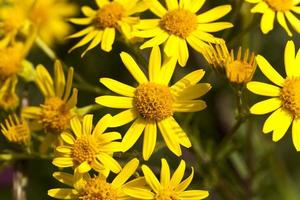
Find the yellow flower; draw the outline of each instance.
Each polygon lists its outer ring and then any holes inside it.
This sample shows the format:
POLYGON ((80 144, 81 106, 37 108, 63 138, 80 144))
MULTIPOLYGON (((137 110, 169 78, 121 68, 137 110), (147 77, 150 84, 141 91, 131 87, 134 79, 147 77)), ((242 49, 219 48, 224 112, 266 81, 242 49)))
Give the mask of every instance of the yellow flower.
POLYGON ((68 37, 71 38, 76 38, 84 36, 85 37, 73 47, 70 51, 82 46, 90 42, 90 44, 86 50, 82 54, 83 57, 86 52, 95 47, 101 43, 101 49, 107 52, 110 52, 115 39, 116 30, 122 33, 126 36, 130 35, 132 25, 138 22, 139 18, 131 16, 132 15, 141 12, 146 9, 145 5, 142 1, 138 0, 115 0, 111 1, 107 0, 95 0, 99 8, 95 10, 87 6, 83 6, 82 9, 83 14, 87 17, 83 18, 79 18, 71 19, 70 21, 75 24, 82 25, 88 25, 88 27, 68 37))
POLYGON ((17 108, 19 104, 19 98, 17 94, 16 93, 16 87, 18 80, 16 76, 13 76, 5 80, 3 84, 1 82, 0 87, 0 108, 2 108, 5 110, 13 110, 17 108))
POLYGON ((149 167, 145 165, 142 166, 142 170, 145 177, 147 183, 150 187, 150 189, 146 189, 137 187, 128 187, 124 190, 126 194, 135 198, 142 200, 142 199, 155 200, 199 200, 208 197, 209 193, 203 190, 189 190, 185 191, 190 184, 193 178, 194 172, 193 168, 190 176, 183 181, 182 181, 185 171, 186 165, 185 161, 182 160, 172 176, 170 178, 170 169, 168 164, 166 160, 162 159, 162 163, 160 177, 160 182, 155 175, 149 167))
POLYGON ((83 174, 77 173, 76 170, 74 175, 66 173, 61 172, 57 172, 53 174, 54 178, 60 182, 74 188, 61 188, 51 189, 48 191, 48 195, 57 199, 65 199, 76 200, 80 199, 87 200, 103 199, 112 200, 131 199, 124 193, 124 189, 128 187, 134 187, 141 186, 145 184, 144 178, 139 178, 129 182, 127 182, 130 177, 134 174, 140 162, 136 159, 133 159, 127 163, 121 171, 114 179, 112 182, 108 182, 104 176, 100 175, 94 177, 90 177, 89 173, 83 174))
POLYGON ((255 58, 259 67, 266 77, 276 85, 253 81, 247 84, 247 88, 255 94, 271 97, 252 106, 250 110, 252 114, 265 114, 273 112, 264 123, 263 130, 264 133, 268 133, 273 132, 272 139, 276 142, 280 140, 285 134, 292 123, 292 136, 294 145, 299 152, 300 150, 300 90, 299 92, 300 84, 300 50, 295 58, 295 47, 293 41, 288 41, 287 45, 286 45, 284 57, 285 63, 286 78, 283 78, 268 62, 265 58, 259 55, 255 58))
POLYGON ((20 72, 22 71, 22 61, 24 57, 24 49, 22 44, 20 43, 15 43, 14 45, 6 47, 0 47, 0 80, 4 80, 9 77, 15 76, 16 75, 20 72))
POLYGON ((210 32, 215 32, 232 27, 232 24, 228 22, 214 22, 227 14, 231 9, 230 5, 219 6, 198 15, 196 14, 202 7, 205 2, 204 0, 196 0, 192 1, 188 0, 177 0, 166 0, 167 10, 160 4, 158 0, 145 0, 152 12, 160 18, 158 19, 150 19, 140 20, 139 24, 134 27, 140 30, 133 34, 138 37, 147 38, 152 38, 146 42, 139 48, 143 49, 159 45, 165 43, 164 51, 168 57, 177 57, 180 65, 185 66, 189 56, 189 53, 187 43, 198 52, 202 53, 205 47, 208 47, 207 42, 214 43, 218 42, 219 38, 214 37, 210 32))
POLYGON ((93 115, 86 115, 83 119, 83 123, 76 117, 72 118, 71 123, 71 127, 74 134, 64 132, 60 135, 63 141, 63 145, 57 147, 56 150, 61 154, 53 160, 53 165, 60 167, 75 167, 81 173, 87 172, 93 168, 97 171, 99 171, 107 176, 110 170, 115 173, 117 173, 122 169, 118 163, 112 156, 113 152, 122 151, 121 144, 120 142, 115 142, 115 140, 121 139, 121 135, 116 132, 112 132, 104 133, 108 126, 112 117, 110 115, 106 115, 99 121, 93 130, 93 115))
POLYGON ((9 115, 7 119, 6 118, 2 124, 1 122, 1 131, 3 134, 8 140, 9 141, 14 143, 27 144, 29 143, 31 137, 29 128, 27 123, 25 120, 21 119, 15 114, 11 115, 9 115))
POLYGON ((232 48, 229 54, 229 52, 225 42, 221 42, 207 49, 203 55, 210 64, 213 65, 216 70, 225 70, 227 78, 230 82, 240 84, 250 82, 255 72, 256 68, 255 55, 252 51, 251 55, 249 49, 246 49, 242 57, 242 48, 240 47, 235 57, 234 52, 232 48))
POLYGON ((211 87, 209 83, 198 83, 205 74, 204 70, 197 70, 187 75, 170 87, 168 86, 176 64, 176 59, 172 58, 168 60, 161 66, 161 53, 159 47, 155 46, 151 52, 149 64, 149 81, 130 55, 124 52, 121 53, 121 58, 126 67, 139 84, 136 88, 132 87, 109 78, 101 78, 100 82, 108 88, 123 96, 103 96, 96 98, 96 102, 104 106, 126 110, 114 116, 110 127, 117 127, 128 123, 134 121, 126 133, 122 141, 123 151, 126 151, 133 146, 144 131, 143 156, 145 160, 149 159, 155 147, 157 134, 157 125, 169 149, 178 156, 182 155, 180 144, 187 148, 191 147, 190 141, 186 134, 173 117, 174 112, 194 112, 202 110, 206 107, 206 103, 202 100, 197 99, 209 91, 211 87))
POLYGON ((276 15, 278 23, 283 27, 289 36, 292 36, 292 32, 290 30, 289 26, 287 25, 287 21, 289 22, 292 27, 296 32, 300 33, 300 22, 297 18, 293 13, 293 12, 299 14, 300 14, 300 6, 298 6, 299 2, 298 0, 246 0, 247 2, 257 4, 252 8, 251 12, 254 13, 261 13, 262 15, 261 24, 260 26, 263 33, 266 34, 273 29, 275 17, 276 15))
POLYGON ((75 114, 73 110, 77 103, 77 89, 73 89, 73 94, 70 96, 72 88, 73 72, 73 68, 69 68, 67 80, 66 81, 60 61, 56 61, 54 65, 54 82, 46 68, 41 65, 37 66, 36 73, 37 71, 36 79, 36 83, 45 98, 44 102, 41 106, 25 107, 22 112, 24 117, 30 119, 34 119, 38 121, 43 127, 46 131, 50 133, 58 134, 70 128, 70 120, 75 114))

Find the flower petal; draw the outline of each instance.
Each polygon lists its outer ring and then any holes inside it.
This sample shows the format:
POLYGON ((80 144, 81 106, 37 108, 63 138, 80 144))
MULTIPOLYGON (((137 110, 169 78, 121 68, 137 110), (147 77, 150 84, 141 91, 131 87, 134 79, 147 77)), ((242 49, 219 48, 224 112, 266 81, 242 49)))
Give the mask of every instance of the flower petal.
POLYGON ((148 122, 145 128, 144 134, 143 147, 143 159, 147 161, 149 159, 153 152, 155 148, 157 135, 157 131, 156 122, 148 122))
POLYGON ((209 192, 208 191, 200 190, 188 190, 183 192, 179 195, 180 199, 190 200, 194 200, 196 199, 198 200, 203 199, 209 196, 209 192))
POLYGON ((119 173, 121 170, 122 169, 118 162, 112 157, 105 153, 101 153, 101 151, 97 156, 97 157, 101 163, 113 172, 115 173, 119 173))
POLYGON ((293 42, 291 40, 287 42, 285 49, 284 57, 285 67, 286 73, 288 77, 291 77, 296 76, 297 72, 293 72, 298 70, 296 68, 300 66, 296 66, 295 57, 295 46, 293 42))
POLYGON ((129 97, 133 97, 134 96, 135 88, 126 84, 120 82, 113 79, 107 78, 102 78, 101 77, 100 82, 104 85, 109 89, 114 92, 121 95, 129 97))
POLYGON ((144 129, 145 129, 146 123, 143 119, 139 118, 131 125, 131 126, 125 134, 122 141, 123 149, 124 152, 131 148, 136 142, 141 135, 144 129))
POLYGON ((168 184, 169 186, 170 178, 170 169, 168 164, 166 160, 167 159, 161 159, 161 166, 160 181, 163 188, 167 188, 168 184))
POLYGON ((161 52, 159 47, 158 46, 154 46, 152 50, 150 55, 149 64, 148 69, 149 67, 149 78, 150 82, 158 82, 160 80, 161 76, 160 72, 161 64, 161 52))
POLYGON ((178 167, 175 171, 170 181, 170 185, 174 186, 172 187, 177 187, 180 183, 185 173, 186 164, 184 160, 181 160, 181 161, 178 167))
POLYGON ((231 11, 232 8, 231 5, 221 5, 223 6, 218 6, 211 9, 197 16, 198 23, 204 23, 211 22, 217 20, 221 18, 231 11))
POLYGON ((278 97, 280 95, 280 91, 281 89, 279 87, 272 85, 260 82, 252 81, 247 84, 247 89, 248 89, 252 92, 256 94, 265 96, 278 97))
POLYGON ((173 103, 173 108, 174 112, 197 112, 202 110, 206 108, 207 106, 205 101, 201 100, 177 100, 177 101, 173 103))
POLYGON ((263 33, 266 34, 272 30, 274 25, 275 13, 273 10, 269 9, 263 14, 261 21, 261 25, 260 26, 263 33))
POLYGON ((272 112, 282 106, 282 101, 278 98, 271 98, 257 103, 251 107, 250 112, 253 114, 259 115, 264 114, 271 112, 272 112))
POLYGON ((148 184, 156 194, 157 193, 160 191, 161 187, 160 183, 152 171, 148 166, 144 165, 142 165, 142 170, 147 183, 148 183, 148 184))
POLYGON ((133 175, 137 168, 139 164, 139 160, 135 158, 134 158, 125 165, 121 171, 115 178, 112 182, 111 184, 116 188, 119 188, 133 175))
POLYGON ((114 116, 113 116, 112 120, 110 124, 110 127, 118 127, 126 124, 132 121, 137 118, 138 115, 134 109, 130 109, 123 111, 118 114, 114 116))
POLYGON ((77 199, 79 195, 77 191, 74 189, 70 189, 58 188, 56 189, 52 189, 48 190, 48 195, 54 198, 59 199, 77 199))
POLYGON ((300 151, 300 119, 295 119, 293 122, 292 131, 292 135, 293 143, 297 151, 300 151))
POLYGON ((55 172, 54 174, 53 172, 53 177, 60 182, 67 185, 71 187, 73 187, 74 183, 74 176, 68 173, 62 172, 55 172))
POLYGON ((114 42, 115 38, 115 29, 113 28, 105 28, 103 34, 102 38, 101 49, 107 52, 110 52, 112 50, 112 46, 114 42))
POLYGON ((100 104, 100 105, 112 108, 117 108, 122 109, 133 108, 134 106, 133 102, 133 98, 129 97, 111 96, 107 95, 105 96, 101 96, 96 98, 96 103, 100 104))

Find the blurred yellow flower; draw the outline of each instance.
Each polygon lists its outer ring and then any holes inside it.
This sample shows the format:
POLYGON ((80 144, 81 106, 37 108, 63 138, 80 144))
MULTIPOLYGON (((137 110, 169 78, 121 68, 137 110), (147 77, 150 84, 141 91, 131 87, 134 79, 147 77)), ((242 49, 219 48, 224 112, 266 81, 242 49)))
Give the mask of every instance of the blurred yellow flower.
POLYGON ((289 26, 287 25, 287 21, 289 22, 292 27, 296 32, 300 33, 300 22, 298 18, 292 13, 300 14, 300 8, 299 4, 300 2, 297 0, 246 0, 247 2, 256 4, 251 10, 252 13, 261 13, 262 17, 260 26, 263 33, 266 34, 273 29, 275 18, 276 15, 277 19, 277 20, 279 24, 283 27, 289 36, 292 36, 292 32, 290 30, 289 26))
POLYGON ((150 10, 160 18, 158 19, 148 19, 140 20, 139 24, 134 27, 140 30, 133 33, 135 36, 145 38, 152 38, 145 42, 140 48, 142 49, 156 46, 165 43, 164 50, 167 56, 178 58, 178 61, 181 66, 185 66, 189 56, 189 53, 187 43, 194 49, 199 52, 202 53, 205 47, 208 47, 207 42, 213 43, 217 43, 220 39, 213 36, 210 32, 217 32, 234 26, 228 22, 213 22, 224 16, 231 11, 231 6, 227 5, 219 6, 198 15, 196 14, 202 7, 206 0, 180 0, 178 4, 178 0, 166 0, 167 10, 164 8, 158 0, 145 0, 150 10))
POLYGON ((134 121, 126 133, 122 141, 123 151, 126 151, 133 146, 144 131, 143 154, 143 159, 148 160, 153 152, 156 144, 157 132, 157 126, 158 126, 165 141, 167 146, 175 155, 179 156, 182 154, 180 144, 187 148, 191 147, 191 143, 186 134, 173 117, 174 112, 193 112, 200 111, 206 108, 206 103, 202 100, 198 99, 209 91, 211 87, 209 83, 198 83, 205 74, 204 70, 197 70, 187 75, 170 87, 168 86, 176 65, 176 58, 172 58, 161 64, 161 53, 159 47, 155 46, 151 53, 149 63, 149 80, 145 75, 130 55, 124 52, 120 54, 122 61, 126 67, 139 84, 136 88, 119 82, 115 80, 107 78, 101 78, 100 82, 108 88, 123 96, 101 96, 96 98, 96 102, 101 105, 108 107, 122 109, 126 110, 114 116, 112 120, 111 127, 121 126, 130 122, 134 121))
POLYGON ((124 189, 128 187, 141 187, 146 184, 144 178, 139 178, 132 181, 127 182, 130 177, 134 174, 139 164, 138 159, 133 159, 128 162, 117 176, 113 180, 111 183, 107 181, 105 177, 100 174, 98 176, 90 177, 89 173, 82 174, 78 173, 75 169, 75 174, 73 175, 67 173, 59 172, 54 173, 52 176, 60 182, 74 188, 60 188, 52 189, 48 190, 48 195, 57 199, 63 199, 76 200, 80 199, 85 200, 94 200, 98 199, 109 200, 135 199, 130 198, 124 193, 124 189))
POLYGON ((286 78, 283 78, 269 63, 265 58, 259 55, 255 58, 259 67, 265 76, 276 85, 272 85, 265 83, 253 81, 247 84, 247 88, 255 94, 266 96, 271 98, 257 103, 250 108, 251 113, 259 115, 273 112, 266 120, 263 127, 263 132, 268 133, 273 132, 272 139, 276 142, 280 140, 285 134, 292 123, 292 136, 294 145, 298 152, 300 149, 300 75, 300 50, 295 57, 295 47, 293 41, 288 41, 285 50, 284 58, 285 64, 286 78))
POLYGON ((242 57, 242 48, 240 47, 235 57, 233 48, 231 49, 230 54, 227 47, 224 41, 214 46, 211 45, 203 54, 209 64, 213 65, 215 69, 220 71, 225 70, 226 75, 229 81, 233 83, 242 84, 251 81, 256 69, 255 55, 252 51, 251 55, 249 49, 246 49, 242 57))
POLYGON ((69 20, 73 23, 80 25, 88 25, 88 27, 74 34, 69 36, 69 38, 76 38, 84 36, 70 51, 82 46, 90 42, 90 44, 86 50, 82 54, 83 57, 86 52, 95 47, 101 43, 101 49, 107 52, 110 52, 115 39, 116 31, 123 33, 127 38, 131 33, 132 25, 138 23, 139 17, 131 16, 137 13, 144 11, 146 8, 145 4, 140 0, 115 0, 111 1, 107 0, 96 0, 98 8, 97 10, 93 10, 93 9, 87 6, 83 6, 82 9, 83 14, 87 17, 83 18, 74 18, 69 20))
POLYGON ((69 129, 70 125, 70 120, 75 114, 73 110, 77 103, 77 89, 73 89, 73 94, 71 95, 73 75, 73 68, 69 68, 67 80, 66 81, 61 64, 59 61, 56 61, 54 65, 54 81, 44 66, 38 64, 36 71, 37 72, 36 79, 36 83, 45 98, 44 103, 40 106, 25 107, 22 112, 23 116, 28 119, 34 119, 49 133, 59 134, 65 130, 69 129))
POLYGON ((83 123, 76 117, 72 118, 71 123, 71 127, 74 134, 63 132, 61 135, 64 144, 57 147, 56 150, 59 154, 53 161, 54 165, 62 168, 67 167, 74 167, 81 173, 87 172, 93 168, 97 171, 101 172, 101 174, 107 176, 110 171, 116 173, 120 172, 121 168, 119 164, 112 156, 114 152, 122 151, 121 144, 120 142, 116 142, 115 140, 121 139, 121 135, 117 132, 113 132, 103 133, 109 125, 111 119, 111 115, 106 115, 99 121, 93 130, 93 115, 86 115, 83 119, 83 123))
POLYGON ((0 83, 0 108, 1 108, 7 111, 8 110, 15 110, 18 106, 20 101, 18 96, 16 93, 16 88, 18 81, 17 77, 15 76, 13 76, 8 78, 2 83, 0 83))
POLYGON ((209 196, 208 191, 200 190, 186 190, 192 181, 194 174, 194 170, 193 168, 190 176, 183 181, 182 180, 185 173, 186 163, 182 160, 172 176, 170 176, 170 169, 168 164, 166 160, 162 158, 161 163, 160 182, 155 175, 149 167, 145 165, 142 166, 142 170, 145 177, 147 184, 151 187, 148 189, 138 187, 140 186, 134 187, 128 187, 124 189, 124 192, 130 196, 142 200, 142 199, 155 200, 198 200, 203 199, 209 196))
POLYGON ((27 123, 24 119, 21 119, 15 114, 8 116, 1 125, 1 131, 8 141, 15 143, 25 144, 25 145, 29 143, 31 137, 29 127, 27 123))

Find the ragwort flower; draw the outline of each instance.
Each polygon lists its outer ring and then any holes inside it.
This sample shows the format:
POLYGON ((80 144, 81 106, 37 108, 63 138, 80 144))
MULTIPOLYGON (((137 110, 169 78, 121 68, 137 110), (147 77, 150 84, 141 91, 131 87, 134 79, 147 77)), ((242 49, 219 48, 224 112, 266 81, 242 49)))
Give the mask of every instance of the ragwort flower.
POLYGON ((137 187, 145 184, 144 178, 139 178, 132 181, 127 182, 130 177, 134 174, 139 164, 138 159, 133 159, 127 163, 118 175, 114 178, 112 182, 108 182, 105 177, 100 174, 98 176, 92 177, 87 173, 83 174, 77 172, 73 175, 66 173, 61 172, 57 172, 53 174, 54 178, 63 183, 73 188, 61 188, 51 189, 48 191, 48 195, 54 198, 59 199, 63 199, 76 200, 80 199, 85 200, 90 200, 103 199, 112 200, 133 199, 124 193, 124 189, 128 187, 137 187))
POLYGON ((209 194, 208 191, 200 190, 186 190, 190 184, 193 178, 194 174, 194 170, 192 167, 192 171, 189 177, 182 181, 185 171, 186 165, 185 161, 182 160, 172 176, 170 176, 170 169, 168 164, 166 160, 162 158, 161 163, 160 182, 155 175, 149 167, 145 165, 142 166, 142 170, 145 177, 147 184, 151 187, 148 189, 136 187, 128 187, 124 189, 125 193, 132 197, 139 199, 158 200, 198 200, 206 198, 209 194))
POLYGON ((86 115, 83 119, 83 123, 81 123, 77 116, 71 119, 71 127, 74 134, 64 132, 60 135, 64 143, 55 149, 60 154, 53 160, 53 164, 59 167, 74 167, 81 173, 87 172, 93 168, 98 171, 107 176, 110 170, 117 174, 121 169, 121 168, 117 161, 112 158, 113 153, 122 150, 120 142, 115 142, 115 140, 121 139, 121 135, 117 132, 113 132, 103 133, 109 125, 111 119, 111 115, 106 115, 99 121, 93 130, 93 115, 86 115))
POLYGON ((96 98, 96 102, 104 106, 126 110, 114 116, 112 122, 111 126, 114 127, 120 126, 128 123, 134 121, 123 138, 122 143, 125 152, 134 145, 144 131, 143 152, 143 157, 146 161, 149 159, 155 147, 157 135, 157 125, 166 143, 166 144, 171 151, 178 156, 182 155, 180 144, 187 148, 191 147, 191 143, 186 134, 175 120, 173 116, 174 112, 194 112, 202 110, 206 107, 206 103, 202 100, 198 99, 209 91, 211 87, 209 83, 198 83, 205 74, 204 70, 197 70, 187 75, 177 82, 172 86, 168 86, 176 64, 176 58, 171 58, 161 65, 161 53, 159 47, 154 47, 150 55, 149 68, 149 80, 144 74, 131 56, 125 52, 121 53, 121 58, 126 67, 139 84, 136 88, 132 87, 109 78, 101 78, 100 80, 106 87, 123 96, 101 96, 96 98))
POLYGON ((265 83, 253 81, 247 84, 247 88, 255 94, 271 97, 269 99, 259 102, 252 106, 250 110, 252 114, 265 114, 273 112, 266 120, 263 127, 263 132, 268 133, 273 132, 272 139, 276 142, 280 140, 284 136, 292 123, 292 137, 295 148, 300 151, 300 76, 300 50, 295 58, 295 47, 293 42, 289 41, 286 46, 284 56, 285 64, 286 78, 284 78, 277 72, 273 68, 266 59, 259 55, 256 58, 259 67, 263 73, 269 80, 276 85, 272 85, 265 83))
POLYGON ((227 14, 231 9, 231 5, 225 5, 216 7, 206 12, 204 12, 198 15, 196 14, 202 7, 205 1, 201 0, 196 0, 192 1, 188 0, 177 0, 166 0, 167 10, 160 4, 158 0, 145 0, 150 10, 160 18, 156 19, 148 19, 140 20, 139 24, 134 27, 141 30, 134 33, 135 36, 145 38, 151 38, 142 45, 141 49, 157 46, 164 43, 164 51, 168 57, 178 57, 178 61, 181 66, 185 66, 189 56, 189 53, 187 43, 194 49, 199 52, 202 53, 205 47, 208 47, 207 42, 214 43, 218 42, 220 39, 215 37, 210 33, 220 31, 233 26, 230 22, 214 22, 227 14))
POLYGON ((293 36, 287 23, 287 20, 296 32, 300 33, 300 22, 298 18, 292 13, 300 14, 300 8, 299 4, 300 2, 297 0, 246 0, 247 2, 257 4, 252 8, 251 12, 254 13, 261 13, 262 17, 260 26, 263 33, 266 34, 273 29, 275 18, 276 16, 278 22, 285 30, 289 36, 293 36))
POLYGON ((94 10, 87 6, 82 6, 82 11, 86 17, 84 18, 74 18, 69 20, 73 23, 80 25, 88 25, 88 27, 74 34, 69 36, 69 38, 76 38, 84 36, 85 37, 73 47, 70 51, 82 46, 90 42, 90 44, 86 50, 82 54, 83 57, 86 52, 95 47, 101 43, 101 49, 107 52, 110 52, 115 39, 116 31, 120 32, 127 36, 130 34, 132 27, 130 27, 138 22, 139 18, 131 16, 142 11, 146 9, 145 5, 142 1, 138 0, 95 0, 98 6, 98 10, 94 10))

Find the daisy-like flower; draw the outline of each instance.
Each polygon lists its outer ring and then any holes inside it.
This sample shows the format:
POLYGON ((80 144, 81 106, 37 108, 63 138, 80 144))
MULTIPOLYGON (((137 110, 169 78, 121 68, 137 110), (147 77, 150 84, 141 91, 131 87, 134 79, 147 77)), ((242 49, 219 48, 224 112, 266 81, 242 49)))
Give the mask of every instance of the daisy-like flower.
POLYGON ((255 72, 256 68, 255 56, 254 52, 250 53, 249 49, 246 50, 242 56, 242 46, 238 50, 237 54, 236 56, 233 49, 231 49, 230 54, 224 41, 220 43, 215 45, 214 47, 212 46, 206 50, 207 51, 203 54, 207 61, 217 70, 225 70, 228 80, 233 83, 242 84, 248 83, 252 78, 255 72))
POLYGON ((203 110, 207 105, 204 101, 198 99, 209 91, 211 87, 209 83, 198 83, 205 74, 204 70, 197 70, 187 75, 170 87, 168 86, 176 64, 176 58, 168 59, 161 67, 161 53, 159 47, 155 46, 151 52, 149 64, 149 80, 144 74, 131 56, 123 51, 120 55, 123 62, 126 67, 139 84, 136 88, 132 87, 109 78, 101 78, 100 82, 108 88, 123 96, 101 96, 96 98, 96 102, 101 105, 108 107, 122 109, 127 109, 113 117, 111 126, 114 127, 120 126, 128 123, 134 121, 121 141, 125 152, 133 146, 144 131, 143 152, 143 158, 148 161, 155 147, 157 135, 157 125, 169 149, 178 156, 182 155, 180 145, 188 148, 192 145, 186 134, 172 116, 176 112, 194 112, 203 110))
POLYGON ((14 143, 27 144, 29 143, 31 137, 29 127, 27 123, 24 119, 21 119, 15 114, 11 115, 9 115, 7 119, 4 120, 4 123, 1 124, 1 131, 3 134, 7 139, 9 141, 14 143))
POLYGON ((186 190, 192 181, 194 173, 193 167, 191 173, 189 177, 182 181, 182 179, 185 173, 186 163, 182 160, 172 176, 170 176, 170 169, 168 164, 166 160, 162 158, 161 163, 160 182, 155 175, 149 167, 145 165, 142 166, 142 170, 147 183, 150 187, 150 189, 145 189, 137 187, 137 188, 133 187, 129 187, 125 188, 125 193, 133 197, 138 199, 159 200, 189 200, 193 199, 198 200, 206 198, 209 194, 208 191, 200 190, 186 190))
POLYGON ((287 25, 287 21, 289 22, 292 27, 296 32, 300 33, 300 22, 298 18, 292 13, 300 14, 300 4, 299 6, 300 1, 298 0, 246 0, 247 2, 256 4, 251 10, 252 13, 261 13, 262 17, 260 26, 263 33, 266 34, 272 30, 274 25, 275 17, 277 17, 277 20, 279 24, 283 27, 289 36, 292 36, 292 32, 290 30, 289 26, 287 25))
POLYGON ((82 54, 83 57, 86 52, 95 47, 101 43, 101 49, 107 52, 110 52, 115 39, 116 31, 123 33, 124 35, 128 37, 131 31, 132 25, 138 22, 139 18, 131 15, 144 11, 146 7, 143 1, 137 0, 95 0, 98 6, 98 10, 94 10, 87 6, 83 6, 82 9, 83 14, 87 17, 83 18, 79 18, 69 19, 72 23, 80 25, 87 25, 88 27, 68 37, 71 38, 76 38, 84 36, 84 38, 73 47, 70 51, 87 44, 90 43, 88 47, 82 54))
POLYGON ((93 168, 97 171, 99 171, 103 174, 107 175, 110 170, 115 173, 118 173, 121 169, 119 163, 112 157, 113 153, 118 151, 122 151, 121 144, 120 142, 115 142, 115 140, 121 139, 121 135, 117 132, 113 132, 103 133, 109 125, 111 119, 111 115, 105 115, 97 124, 93 130, 93 115, 85 115, 83 119, 83 123, 81 123, 77 116, 71 119, 71 127, 74 134, 64 132, 60 135, 63 141, 63 145, 57 147, 56 149, 60 155, 52 161, 55 166, 64 168, 65 167, 75 167, 81 173, 87 172, 93 168))
POLYGON ((156 46, 165 43, 164 51, 168 57, 177 57, 180 65, 185 66, 189 56, 189 53, 187 43, 194 49, 199 52, 202 53, 205 47, 208 47, 207 42, 214 43, 218 42, 220 39, 215 37, 210 33, 220 31, 233 26, 230 22, 214 22, 227 14, 231 9, 231 5, 225 5, 216 7, 206 12, 204 12, 198 15, 196 14, 202 7, 205 2, 204 0, 192 0, 194 1, 186 0, 166 0, 167 10, 160 4, 158 0, 145 0, 150 10, 160 18, 156 19, 150 19, 140 20, 139 24, 134 27, 141 30, 134 33, 135 36, 143 38, 152 38, 145 42, 140 48, 142 49, 156 46))
POLYGON ((254 93, 260 95, 271 97, 269 99, 259 102, 252 106, 250 110, 252 114, 265 114, 273 112, 266 120, 263 127, 263 132, 268 133, 273 132, 272 139, 276 142, 280 140, 284 136, 292 123, 292 136, 294 145, 298 152, 300 149, 300 90, 299 92, 300 84, 300 50, 295 58, 295 47, 293 41, 288 41, 287 45, 286 45, 284 57, 285 63, 286 78, 284 78, 277 72, 274 69, 265 58, 259 55, 255 58, 259 67, 263 73, 269 80, 275 84, 275 85, 254 81, 247 84, 247 88, 254 93))
POLYGON ((77 89, 73 89, 73 92, 71 96, 73 73, 73 68, 69 68, 67 79, 66 81, 60 61, 56 61, 54 65, 54 81, 45 67, 41 65, 37 66, 36 71, 36 83, 45 98, 44 102, 40 107, 33 106, 23 108, 22 114, 25 118, 29 119, 33 119, 37 121, 48 133, 53 134, 58 134, 70 128, 70 120, 75 114, 74 109, 77 103, 77 96, 78 92, 77 89))
POLYGON ((88 173, 83 174, 75 172, 75 174, 73 175, 66 173, 61 172, 57 172, 53 174, 54 178, 60 182, 69 186, 73 188, 61 188, 51 189, 48 191, 48 195, 54 198, 59 199, 63 199, 76 200, 80 199, 85 200, 93 200, 100 199, 111 200, 132 199, 124 193, 124 189, 128 187, 137 187, 145 184, 144 178, 139 178, 132 181, 127 182, 130 177, 134 174, 139 164, 138 159, 133 159, 127 163, 118 175, 114 178, 112 182, 108 182, 104 176, 100 175, 94 177, 90 177, 88 173))

